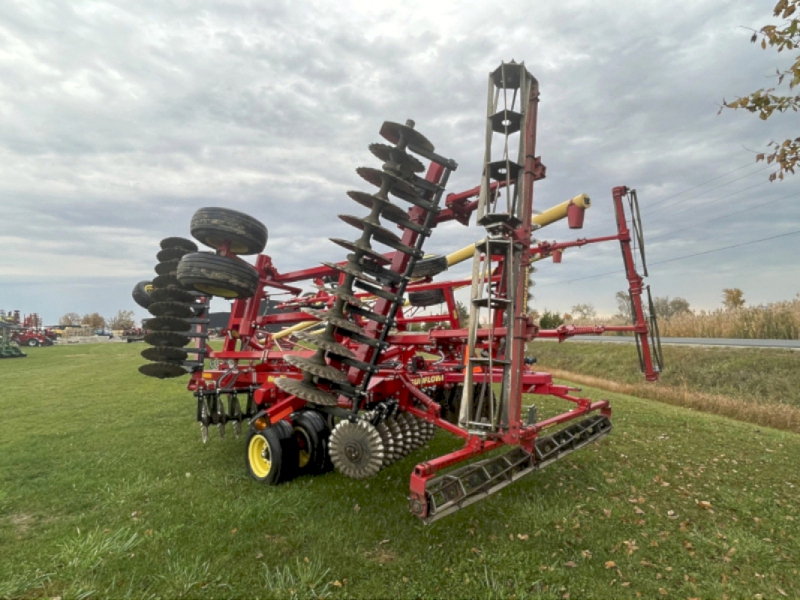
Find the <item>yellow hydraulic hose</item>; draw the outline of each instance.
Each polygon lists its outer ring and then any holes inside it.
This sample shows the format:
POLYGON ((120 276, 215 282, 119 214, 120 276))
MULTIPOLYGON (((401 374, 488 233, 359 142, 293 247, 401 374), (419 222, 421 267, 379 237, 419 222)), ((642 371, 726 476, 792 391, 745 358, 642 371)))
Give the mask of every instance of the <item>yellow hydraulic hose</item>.
MULTIPOLYGON (((537 215, 532 218, 532 223, 540 228, 549 225, 566 217, 568 206, 572 203, 584 209, 589 208, 591 202, 588 194, 581 194, 575 197, 549 209, 537 215)), ((448 267, 458 264, 473 257, 474 255, 476 244, 472 244, 446 256, 448 267)))

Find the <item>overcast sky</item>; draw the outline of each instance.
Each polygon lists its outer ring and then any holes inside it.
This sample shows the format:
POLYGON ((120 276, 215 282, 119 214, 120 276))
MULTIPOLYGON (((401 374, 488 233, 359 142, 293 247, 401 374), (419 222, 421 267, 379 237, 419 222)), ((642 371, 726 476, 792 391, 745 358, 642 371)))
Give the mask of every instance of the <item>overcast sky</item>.
MULTIPOLYGON (((720 101, 771 83, 767 76, 789 60, 749 43, 750 30, 772 21, 772 0, 449 2, 277 2, 128 0, 121 2, 8 0, 0 4, 0 308, 40 313, 49 324, 67 312, 113 314, 120 308, 136 309, 129 292, 137 281, 151 279, 160 238, 187 235, 190 216, 200 206, 225 206, 246 212, 265 222, 271 234, 266 251, 283 272, 346 256, 328 237, 356 237, 335 215, 365 212, 345 195, 348 189, 370 189, 354 172, 361 165, 380 166, 368 151, 383 121, 413 119, 440 153, 460 163, 448 191, 461 191, 480 183, 487 74, 503 60, 524 61, 541 85, 538 151, 547 167, 547 178, 536 186, 534 208, 544 209, 584 191, 594 199, 583 232, 569 231, 564 223, 540 231, 539 238, 561 240, 612 233, 610 190, 620 184, 639 190, 654 294, 686 297, 694 308, 715 308, 725 287, 740 287, 751 304, 788 299, 800 291, 800 234, 660 265, 660 261, 800 230, 800 176, 781 183, 767 183, 768 170, 753 158, 771 140, 798 135, 798 115, 779 115, 764 123, 750 113, 717 110, 720 101)), ((536 307, 565 311, 578 302, 591 302, 602 312, 614 312, 614 292, 625 287, 618 245, 569 251, 561 265, 539 263, 536 307)), ((480 238, 481 230, 448 223, 428 241, 427 251, 450 251, 480 238)))

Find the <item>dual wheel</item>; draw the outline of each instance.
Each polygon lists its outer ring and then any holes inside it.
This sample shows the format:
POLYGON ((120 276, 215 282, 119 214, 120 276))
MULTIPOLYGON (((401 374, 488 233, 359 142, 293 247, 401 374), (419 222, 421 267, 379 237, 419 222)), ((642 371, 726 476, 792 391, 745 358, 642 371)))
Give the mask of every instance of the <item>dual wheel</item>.
POLYGON ((281 421, 258 431, 252 424, 247 436, 245 459, 249 474, 257 481, 270 485, 275 485, 301 475, 322 473, 332 469, 328 446, 330 431, 325 419, 317 412, 306 410, 292 414, 291 422, 281 421))
MULTIPOLYGON (((177 264, 177 280, 182 287, 208 295, 231 299, 252 297, 256 292, 259 284, 259 274, 253 266, 233 256, 224 256, 207 252, 196 252, 182 256, 177 264)), ((190 228, 192 236, 202 243, 217 251, 225 250, 231 255, 253 255, 264 251, 268 236, 266 227, 258 220, 243 213, 228 209, 211 207, 198 209, 192 217, 190 228)))

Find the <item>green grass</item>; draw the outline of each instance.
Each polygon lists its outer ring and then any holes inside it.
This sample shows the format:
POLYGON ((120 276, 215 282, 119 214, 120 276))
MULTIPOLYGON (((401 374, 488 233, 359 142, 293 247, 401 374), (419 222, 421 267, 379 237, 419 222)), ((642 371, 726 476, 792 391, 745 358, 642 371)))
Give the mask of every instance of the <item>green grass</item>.
MULTIPOLYGON (((200 443, 192 396, 184 388, 186 379, 157 382, 136 373, 141 345, 101 344, 31 349, 28 358, 0 361, 0 550, 0 598, 175 597, 370 597, 625 598, 750 597, 800 597, 800 521, 796 466, 800 460, 800 436, 617 394, 585 390, 588 396, 613 400, 615 429, 609 437, 471 507, 426 527, 407 512, 408 477, 415 463, 457 447, 458 443, 441 432, 427 449, 421 449, 368 481, 348 480, 334 473, 268 488, 251 481, 244 472, 243 440, 213 438, 205 447, 200 443)), ((552 402, 540 402, 544 413, 553 410, 552 402)))
MULTIPOLYGON (((684 388, 694 392, 722 395, 748 403, 776 403, 800 407, 800 351, 769 349, 691 347, 665 345, 663 349, 665 368, 657 385, 684 388)), ((567 341, 563 343, 536 342, 529 345, 529 353, 538 359, 537 368, 552 367, 623 383, 634 384, 642 381, 635 345, 567 341)))

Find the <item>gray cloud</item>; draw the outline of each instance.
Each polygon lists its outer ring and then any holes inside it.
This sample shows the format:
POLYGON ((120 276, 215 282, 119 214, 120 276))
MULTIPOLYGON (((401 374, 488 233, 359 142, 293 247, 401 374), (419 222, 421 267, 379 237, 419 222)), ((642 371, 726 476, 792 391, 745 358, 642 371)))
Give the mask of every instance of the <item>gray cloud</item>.
MULTIPOLYGON (((355 173, 356 166, 376 163, 367 150, 383 120, 416 119, 418 129, 461 165, 451 181, 451 192, 477 185, 481 169, 486 75, 502 60, 525 60, 542 89, 538 148, 549 174, 537 187, 535 205, 542 209, 584 191, 596 199, 581 236, 610 232, 610 188, 624 183, 639 190, 652 262, 798 229, 797 203, 780 202, 702 227, 685 229, 688 225, 800 191, 797 181, 756 186, 767 174, 756 164, 668 201, 663 199, 749 163, 753 153, 797 123, 782 115, 763 123, 748 114, 716 114, 719 101, 768 83, 763 77, 783 62, 749 44, 746 29, 770 21, 770 8, 739 0, 717 0, 708 3, 612 2, 411 3, 386 8, 370 3, 150 2, 11 2, 0 6, 0 156, 3 214, 0 224, 0 307, 42 312, 50 322, 66 311, 110 313, 130 305, 132 283, 150 277, 159 238, 187 234, 190 216, 199 206, 229 206, 261 218, 270 229, 269 252, 281 270, 307 267, 343 252, 325 238, 353 236, 335 215, 362 211, 345 196, 346 189, 369 189, 355 173)), ((651 279, 657 294, 683 295, 696 305, 715 305, 721 287, 740 286, 754 302, 785 298, 798 291, 790 273, 798 238, 787 239, 654 267, 651 279)), ((622 276, 559 284, 619 267, 619 252, 613 247, 568 252, 563 266, 541 264, 537 300, 554 309, 589 300, 603 310, 613 310, 613 292, 624 287, 622 276)), ((448 225, 430 239, 429 251, 447 251, 480 237, 479 230, 448 225)), ((567 239, 575 235, 562 224, 541 232, 541 237, 567 239)))

